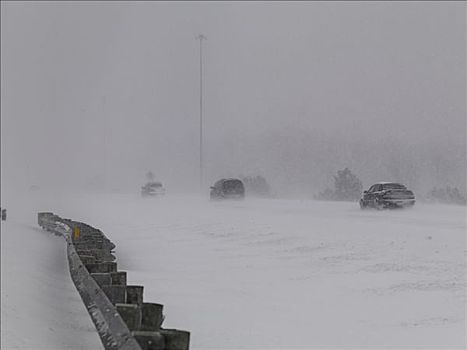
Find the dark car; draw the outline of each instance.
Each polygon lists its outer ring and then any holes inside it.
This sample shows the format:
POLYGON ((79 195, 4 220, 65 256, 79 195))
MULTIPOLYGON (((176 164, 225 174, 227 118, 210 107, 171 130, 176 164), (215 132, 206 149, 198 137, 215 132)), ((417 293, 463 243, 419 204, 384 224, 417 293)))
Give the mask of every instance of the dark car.
POLYGON ((368 207, 372 207, 377 209, 403 207, 409 207, 415 205, 415 197, 413 192, 409 190, 403 185, 399 183, 387 182, 380 182, 370 187, 369 190, 363 192, 363 194, 360 200, 360 206, 363 210, 368 207))
POLYGON ((165 190, 160 182, 151 181, 151 182, 146 183, 145 185, 141 187, 141 192, 142 196, 154 196, 163 195, 165 194, 165 190))
POLYGON ((241 180, 237 179, 221 179, 209 188, 211 189, 210 196, 211 199, 243 199, 245 195, 245 191, 244 186, 241 180))

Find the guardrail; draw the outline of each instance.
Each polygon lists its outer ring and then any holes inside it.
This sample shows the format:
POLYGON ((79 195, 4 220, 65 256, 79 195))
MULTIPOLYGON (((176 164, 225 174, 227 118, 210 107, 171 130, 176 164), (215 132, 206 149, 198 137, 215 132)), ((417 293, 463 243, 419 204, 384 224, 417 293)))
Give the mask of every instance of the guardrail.
POLYGON ((101 231, 84 223, 62 218, 50 212, 40 212, 38 216, 38 223, 43 229, 65 237, 67 244, 67 251, 70 273, 73 281, 94 323, 105 350, 189 350, 190 333, 186 331, 161 328, 164 318, 162 304, 143 302, 143 295, 144 287, 139 285, 127 285, 127 273, 123 271, 118 271, 113 250, 115 246, 101 231))

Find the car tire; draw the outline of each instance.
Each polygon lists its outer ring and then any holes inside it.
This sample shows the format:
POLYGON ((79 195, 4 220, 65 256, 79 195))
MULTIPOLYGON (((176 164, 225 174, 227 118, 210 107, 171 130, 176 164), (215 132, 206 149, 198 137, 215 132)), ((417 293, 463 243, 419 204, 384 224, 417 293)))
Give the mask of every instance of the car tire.
POLYGON ((359 202, 361 210, 367 209, 366 208, 367 206, 363 200, 359 200, 361 201, 359 202))
POLYGON ((382 202, 378 199, 376 199, 375 203, 375 207, 377 210, 381 210, 384 209, 384 206, 382 202))

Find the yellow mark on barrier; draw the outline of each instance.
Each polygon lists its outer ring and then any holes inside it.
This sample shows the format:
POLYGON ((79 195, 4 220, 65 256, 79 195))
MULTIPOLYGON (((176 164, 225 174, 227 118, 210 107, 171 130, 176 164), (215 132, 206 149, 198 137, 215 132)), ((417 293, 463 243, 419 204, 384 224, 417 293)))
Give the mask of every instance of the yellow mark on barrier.
POLYGON ((73 234, 73 239, 75 240, 79 239, 80 235, 80 231, 79 227, 74 227, 73 234))

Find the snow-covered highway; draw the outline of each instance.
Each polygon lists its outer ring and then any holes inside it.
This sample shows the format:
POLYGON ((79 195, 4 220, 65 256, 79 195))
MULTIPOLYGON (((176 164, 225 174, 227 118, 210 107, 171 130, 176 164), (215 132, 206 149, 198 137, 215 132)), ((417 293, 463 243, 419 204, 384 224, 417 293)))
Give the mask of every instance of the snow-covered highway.
MULTIPOLYGON (((30 211, 51 210, 62 216, 86 222, 102 230, 117 245, 116 252, 119 269, 128 271, 128 283, 145 285, 145 298, 164 304, 166 316, 165 326, 190 330, 192 349, 340 348, 466 348, 465 301, 466 207, 419 204, 408 210, 360 210, 357 203, 253 199, 231 202, 211 202, 202 197, 168 195, 164 198, 142 198, 136 195, 99 195, 95 194, 48 198, 38 197, 29 200, 30 211)), ((23 223, 34 225, 35 216, 29 215, 23 223)), ((2 256, 12 252, 2 241, 2 256)))

